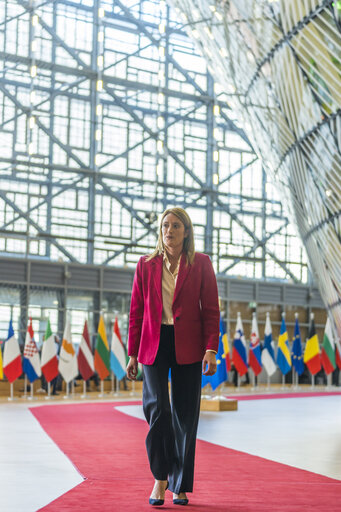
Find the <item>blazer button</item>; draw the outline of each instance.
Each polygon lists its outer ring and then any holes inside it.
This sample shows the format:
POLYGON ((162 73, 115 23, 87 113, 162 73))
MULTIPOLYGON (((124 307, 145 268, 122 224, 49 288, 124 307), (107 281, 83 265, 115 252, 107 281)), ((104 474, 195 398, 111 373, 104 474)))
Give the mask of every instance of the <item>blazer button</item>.
POLYGON ((176 318, 176 320, 177 322, 180 318, 178 315, 176 318))

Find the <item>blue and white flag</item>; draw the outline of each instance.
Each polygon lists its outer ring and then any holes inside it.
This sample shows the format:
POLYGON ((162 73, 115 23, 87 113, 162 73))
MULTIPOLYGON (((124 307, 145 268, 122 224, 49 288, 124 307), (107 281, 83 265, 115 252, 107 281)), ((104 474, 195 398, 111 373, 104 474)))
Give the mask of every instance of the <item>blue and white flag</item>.
POLYGON ((30 383, 34 382, 37 378, 41 377, 41 367, 39 354, 34 338, 34 334, 32 324, 32 320, 31 317, 26 334, 23 359, 23 370, 30 382, 30 383))
POLYGON ((121 337, 117 317, 116 317, 113 329, 113 333, 112 338, 110 356, 110 366, 112 371, 118 380, 120 380, 126 376, 126 370, 127 362, 125 350, 121 337))
POLYGON ((270 320, 270 316, 267 312, 266 320, 264 336, 264 342, 263 349, 261 355, 262 364, 270 378, 276 371, 277 367, 275 361, 274 347, 274 343, 272 337, 272 330, 270 320))

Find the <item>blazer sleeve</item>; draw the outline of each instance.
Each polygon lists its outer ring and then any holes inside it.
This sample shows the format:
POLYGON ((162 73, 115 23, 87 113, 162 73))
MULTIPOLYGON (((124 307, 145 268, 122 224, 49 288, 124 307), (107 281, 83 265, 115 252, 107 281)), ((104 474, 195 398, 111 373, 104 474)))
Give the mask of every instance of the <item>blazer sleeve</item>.
POLYGON ((203 263, 201 291, 200 295, 203 324, 203 337, 205 345, 205 350, 211 349, 217 352, 219 343, 219 325, 220 317, 218 291, 216 278, 210 258, 206 256, 203 263))
POLYGON ((130 308, 128 338, 128 356, 137 356, 139 349, 142 326, 144 309, 144 301, 142 281, 142 273, 143 257, 141 257, 137 265, 134 277, 132 291, 130 308))

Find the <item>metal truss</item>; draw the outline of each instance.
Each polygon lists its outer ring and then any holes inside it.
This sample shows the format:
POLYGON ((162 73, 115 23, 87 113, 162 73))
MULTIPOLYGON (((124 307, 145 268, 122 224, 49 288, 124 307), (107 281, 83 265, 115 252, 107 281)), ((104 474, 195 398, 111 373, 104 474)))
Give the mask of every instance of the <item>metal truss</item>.
POLYGON ((0 177, 0 254, 83 263, 125 266, 134 265, 140 255, 150 251, 155 245, 158 215, 168 206, 182 206, 188 209, 194 223, 198 250, 210 254, 218 273, 257 278, 289 279, 306 282, 308 277, 305 254, 284 212, 276 189, 268 182, 260 161, 231 104, 233 94, 217 86, 177 14, 162 1, 96 0, 7 0, 0 5, 0 94, 0 177))

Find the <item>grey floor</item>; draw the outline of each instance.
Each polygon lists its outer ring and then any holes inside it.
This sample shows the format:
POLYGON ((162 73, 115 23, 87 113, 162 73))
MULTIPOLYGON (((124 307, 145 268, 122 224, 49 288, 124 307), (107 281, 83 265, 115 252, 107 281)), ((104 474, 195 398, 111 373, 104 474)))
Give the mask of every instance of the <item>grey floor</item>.
MULTIPOLYGON (((198 434, 198 438, 223 446, 341 480, 341 396, 324 396, 318 397, 240 401, 238 411, 226 412, 201 412, 198 434)), ((33 403, 1 403, 0 408, 0 495, 2 512, 33 512, 82 482, 83 478, 69 460, 45 433, 28 409, 33 403)), ((143 419, 142 406, 131 405, 115 406, 126 414, 143 419)))

